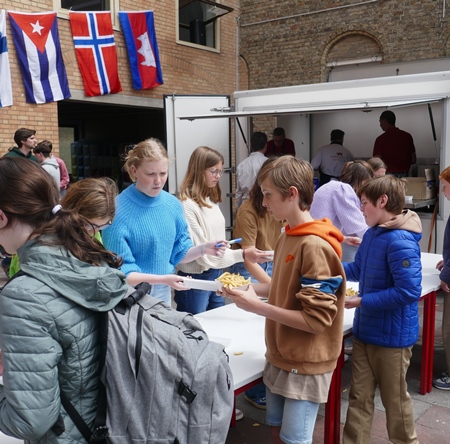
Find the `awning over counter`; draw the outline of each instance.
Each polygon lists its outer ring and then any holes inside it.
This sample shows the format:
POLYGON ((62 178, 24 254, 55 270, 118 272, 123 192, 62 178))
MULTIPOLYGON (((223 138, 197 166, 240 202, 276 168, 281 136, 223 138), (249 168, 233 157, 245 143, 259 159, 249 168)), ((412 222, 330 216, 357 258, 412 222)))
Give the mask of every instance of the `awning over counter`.
POLYGON ((201 119, 245 117, 269 115, 293 114, 297 113, 310 114, 326 112, 349 110, 358 110, 370 112, 375 109, 386 108, 386 109, 432 103, 442 100, 447 97, 440 98, 429 98, 418 100, 403 100, 399 101, 343 103, 335 104, 331 103, 317 104, 299 104, 298 106, 286 108, 278 107, 272 107, 261 109, 250 108, 240 111, 229 111, 225 109, 220 112, 213 110, 208 114, 190 115, 177 117, 181 120, 194 120, 201 119))
POLYGON ((370 111, 374 109, 403 107, 430 103, 442 100, 450 97, 450 71, 441 71, 433 73, 426 73, 345 81, 254 90, 237 91, 233 94, 234 102, 234 109, 213 110, 205 109, 205 113, 179 116, 181 120, 207 119, 243 117, 302 113, 307 114, 349 110, 370 111))

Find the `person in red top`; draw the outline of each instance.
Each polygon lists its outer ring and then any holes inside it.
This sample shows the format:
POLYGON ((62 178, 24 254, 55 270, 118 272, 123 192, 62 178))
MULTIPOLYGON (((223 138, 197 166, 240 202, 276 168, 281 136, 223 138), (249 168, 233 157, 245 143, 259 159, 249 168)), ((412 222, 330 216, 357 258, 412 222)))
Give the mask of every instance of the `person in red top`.
POLYGON ((52 151, 52 143, 48 141, 50 148, 50 157, 54 158, 57 162, 60 170, 60 195, 61 199, 65 196, 68 186, 70 182, 70 177, 66 166, 64 161, 60 158, 55 156, 51 153, 52 151))
POLYGON ((374 145, 373 154, 374 157, 379 157, 386 163, 388 172, 398 177, 406 177, 412 164, 416 163, 416 153, 412 135, 400 129, 395 126, 396 118, 395 114, 391 111, 384 111, 379 118, 380 126, 384 133, 377 138, 374 145))
POLYGON ((295 148, 294 143, 292 140, 285 137, 285 132, 284 128, 278 127, 273 130, 273 136, 272 140, 267 143, 267 148, 265 154, 266 157, 276 156, 279 157, 285 155, 291 155, 295 157, 295 148))

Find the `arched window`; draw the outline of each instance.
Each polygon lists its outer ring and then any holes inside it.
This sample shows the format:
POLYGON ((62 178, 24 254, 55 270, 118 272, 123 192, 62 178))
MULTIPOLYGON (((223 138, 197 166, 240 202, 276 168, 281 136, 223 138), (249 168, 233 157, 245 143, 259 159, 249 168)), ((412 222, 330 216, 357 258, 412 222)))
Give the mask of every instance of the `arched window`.
POLYGON ((327 74, 334 70, 355 68, 372 64, 380 64, 383 60, 381 46, 375 38, 363 32, 351 32, 337 37, 330 42, 325 51, 325 65, 327 74))

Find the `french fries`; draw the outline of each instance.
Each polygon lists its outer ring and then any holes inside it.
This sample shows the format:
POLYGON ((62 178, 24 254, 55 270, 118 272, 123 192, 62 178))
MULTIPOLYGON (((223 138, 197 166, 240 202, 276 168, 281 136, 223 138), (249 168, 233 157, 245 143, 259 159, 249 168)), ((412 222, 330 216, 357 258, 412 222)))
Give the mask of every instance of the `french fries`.
POLYGON ((346 291, 346 296, 348 297, 353 296, 357 296, 359 293, 360 292, 351 288, 347 288, 346 291))
POLYGON ((239 274, 234 274, 227 272, 225 272, 220 276, 216 279, 221 283, 222 283, 224 287, 229 288, 233 288, 240 287, 244 285, 248 284, 252 281, 251 280, 250 278, 246 279, 238 273, 239 274))

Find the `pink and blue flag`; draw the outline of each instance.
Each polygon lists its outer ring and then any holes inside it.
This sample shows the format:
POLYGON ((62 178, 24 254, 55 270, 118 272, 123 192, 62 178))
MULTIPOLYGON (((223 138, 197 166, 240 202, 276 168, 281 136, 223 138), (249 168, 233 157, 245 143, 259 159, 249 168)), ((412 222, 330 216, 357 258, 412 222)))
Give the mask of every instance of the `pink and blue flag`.
POLYGON ((122 89, 118 74, 118 63, 113 30, 110 11, 102 12, 70 12, 69 16, 78 63, 84 84, 86 96, 96 96, 113 93, 119 93, 122 89))
POLYGON ((47 103, 66 99, 71 96, 61 50, 57 22, 57 12, 30 13, 8 12, 12 31, 13 40, 15 45, 20 68, 24 82, 26 99, 27 103, 47 103))
POLYGON ((137 90, 153 88, 164 83, 163 80, 158 48, 154 24, 154 18, 153 11, 136 11, 124 12, 120 11, 119 16, 127 47, 132 76, 133 86, 137 90))

